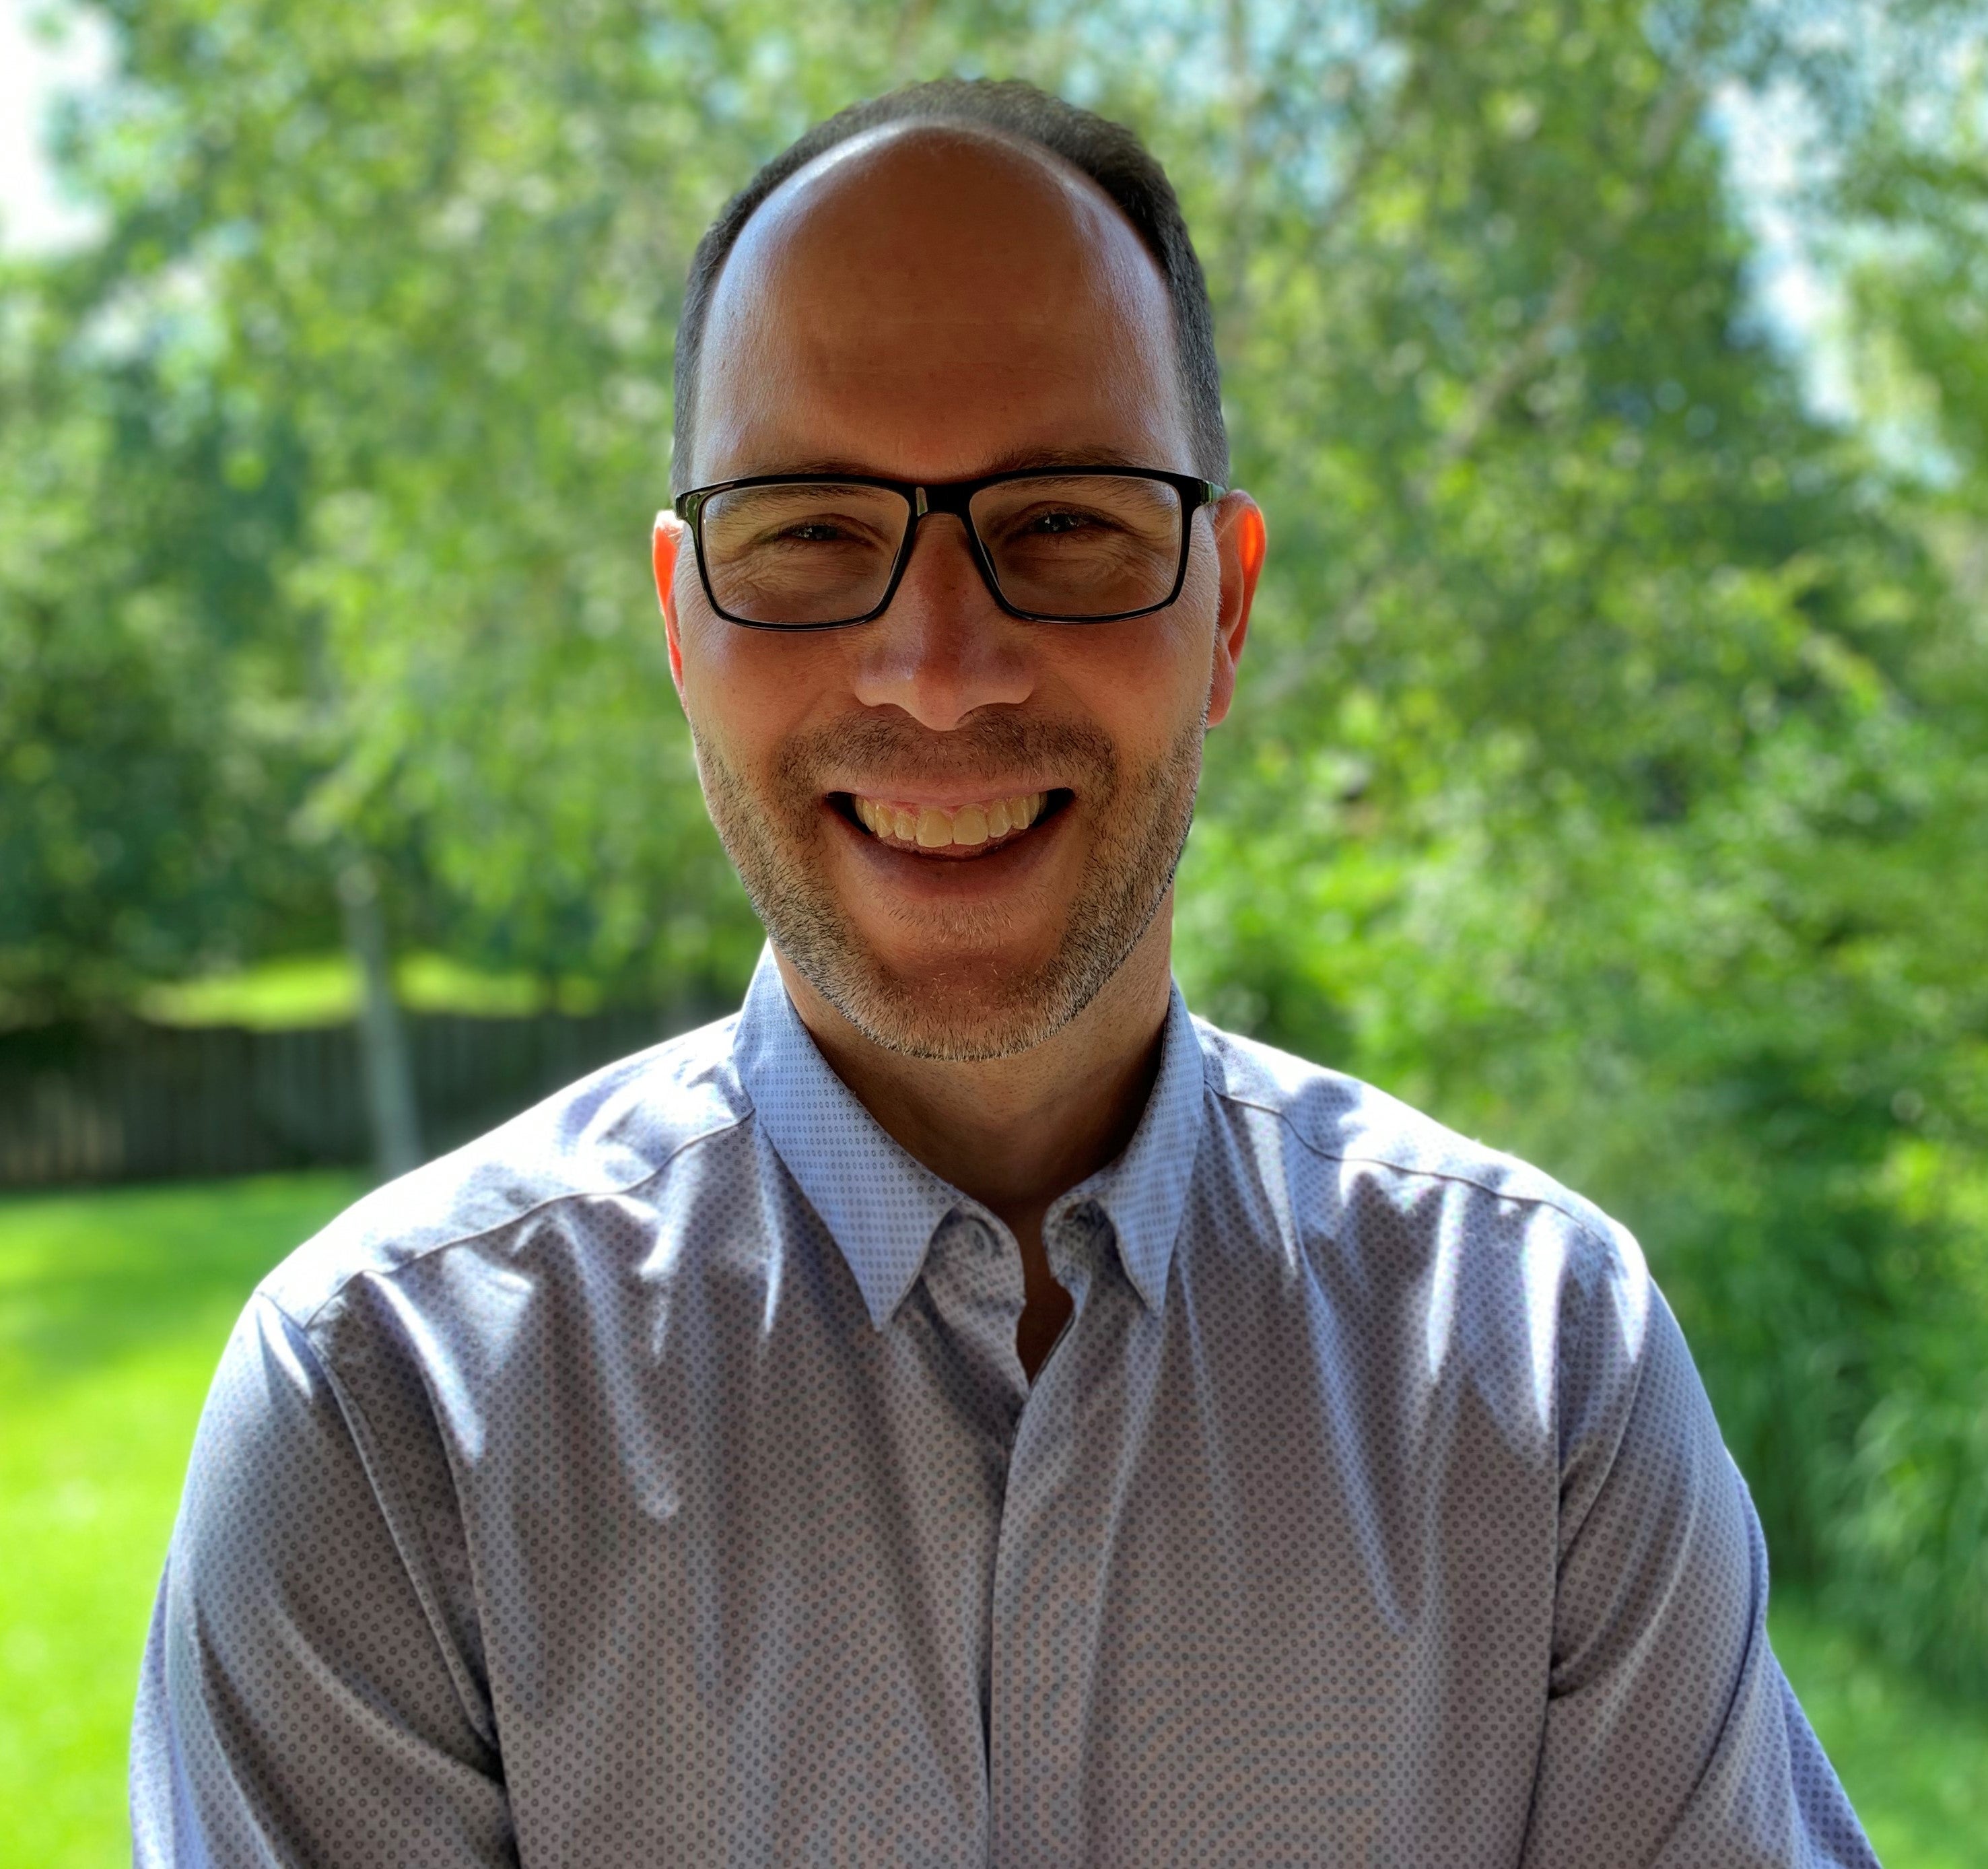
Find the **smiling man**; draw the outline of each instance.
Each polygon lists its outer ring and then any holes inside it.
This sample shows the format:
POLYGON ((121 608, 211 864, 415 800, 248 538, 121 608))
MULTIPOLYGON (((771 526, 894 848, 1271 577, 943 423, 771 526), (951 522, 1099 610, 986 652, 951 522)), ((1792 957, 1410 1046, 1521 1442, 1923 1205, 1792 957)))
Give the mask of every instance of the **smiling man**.
POLYGON ((1022 86, 945 84, 898 93, 817 127, 731 203, 698 252, 679 343, 675 500, 654 540, 671 660, 713 818, 770 936, 741 1014, 610 1070, 359 1206, 267 1279, 231 1341, 202 1425, 146 1658, 133 1756, 134 1819, 141 1864, 636 1864, 1865 1865, 1870 1853, 1767 1644, 1760 1534, 1677 1330, 1629 1238, 1577 1197, 1357 1083, 1194 1022, 1169 975, 1172 894, 1208 731, 1228 712, 1266 539, 1261 515, 1228 477, 1207 296, 1171 189, 1130 134, 1022 86))

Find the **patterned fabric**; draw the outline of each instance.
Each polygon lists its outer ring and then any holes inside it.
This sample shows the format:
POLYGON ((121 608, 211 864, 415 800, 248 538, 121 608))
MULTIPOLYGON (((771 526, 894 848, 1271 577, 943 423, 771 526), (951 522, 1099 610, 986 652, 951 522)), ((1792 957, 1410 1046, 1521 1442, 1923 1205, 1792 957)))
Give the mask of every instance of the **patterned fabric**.
POLYGON ((1128 1151, 1050 1210, 1046 1248, 1075 1313, 1032 1387, 1016 1356, 1021 1260, 1002 1223, 905 1155, 826 1067, 765 962, 741 1015, 598 1073, 489 1137, 367 1198, 267 1279, 234 1333, 202 1421, 143 1668, 131 1773, 140 1865, 1194 1864, 1868 1866, 1875 1859, 1767 1644, 1763 1541, 1675 1325, 1625 1232, 1533 1169, 1462 1141, 1370 1088, 1192 1021, 1175 993, 1157 1085, 1128 1151))

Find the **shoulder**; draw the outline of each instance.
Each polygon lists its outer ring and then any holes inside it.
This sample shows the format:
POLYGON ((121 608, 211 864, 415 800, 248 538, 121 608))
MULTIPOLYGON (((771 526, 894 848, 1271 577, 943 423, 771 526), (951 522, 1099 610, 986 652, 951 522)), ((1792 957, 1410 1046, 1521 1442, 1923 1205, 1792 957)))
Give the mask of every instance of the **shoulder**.
POLYGON ((1348 1358, 1357 1361, 1358 1345, 1385 1344, 1473 1384, 1516 1441, 1525 1442, 1545 1419, 1540 1398, 1551 1396, 1563 1462, 1582 1447, 1612 1447, 1652 1358, 1695 1392, 1689 1356, 1632 1234, 1593 1203, 1526 1161, 1466 1137, 1368 1083, 1200 1024, 1205 1072, 1229 1182, 1253 1179, 1256 1210, 1349 1333, 1348 1358))
POLYGON ((658 1197, 673 1170, 707 1144, 741 1130, 752 1109, 732 1061, 733 1016, 603 1067, 469 1144, 370 1193, 292 1253, 265 1279, 259 1290, 295 1322, 304 1326, 357 1278, 391 1275, 458 1246, 489 1241, 538 1218, 617 1197, 658 1197))
POLYGON ((1457 1238, 1554 1242, 1573 1269, 1640 1279, 1645 1276, 1641 1252, 1631 1233, 1597 1206, 1526 1161, 1466 1137, 1368 1083, 1196 1019, 1207 1084, 1212 1100, 1229 1124, 1253 1134, 1259 1149, 1273 1136, 1290 1145, 1281 1151, 1283 1174, 1292 1195, 1307 1195, 1300 1206, 1344 1214, 1358 1198, 1378 1199, 1395 1213, 1422 1213, 1433 1226, 1462 1221, 1457 1238))

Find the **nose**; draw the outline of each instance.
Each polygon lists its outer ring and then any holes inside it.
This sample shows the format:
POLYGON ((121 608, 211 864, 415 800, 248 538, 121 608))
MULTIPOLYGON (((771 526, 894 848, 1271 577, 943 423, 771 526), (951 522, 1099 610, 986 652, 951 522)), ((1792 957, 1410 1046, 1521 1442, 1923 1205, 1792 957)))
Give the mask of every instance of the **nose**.
POLYGON ((855 686, 857 698, 867 706, 897 706, 930 730, 947 732, 982 706, 1015 705, 1027 699, 1035 685, 1026 634, 1030 627, 1001 610, 982 579, 964 524, 955 515, 929 514, 919 522, 909 562, 888 610, 857 633, 862 643, 855 686))

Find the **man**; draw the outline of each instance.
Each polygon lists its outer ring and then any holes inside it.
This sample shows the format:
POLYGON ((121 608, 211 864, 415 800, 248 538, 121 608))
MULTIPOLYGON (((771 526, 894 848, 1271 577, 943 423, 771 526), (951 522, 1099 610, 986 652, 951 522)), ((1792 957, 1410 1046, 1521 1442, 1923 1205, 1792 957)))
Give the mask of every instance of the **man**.
POLYGON ((680 343, 674 505, 654 534, 670 656, 712 815, 771 937, 740 1016, 602 1073, 478 1144, 374 1195, 270 1276, 236 1331, 204 1420, 145 1663, 133 1760, 138 1859, 147 1864, 1798 1864, 1873 1860, 1767 1644, 1761 1537, 1679 1337, 1631 1240, 1578 1198, 1347 1080, 1192 1022, 1169 980, 1171 893, 1208 728, 1229 710, 1266 533, 1227 470, 1205 289, 1165 178, 1128 134, 1021 86, 942 85, 901 93, 817 128, 730 205, 698 251, 680 343))

